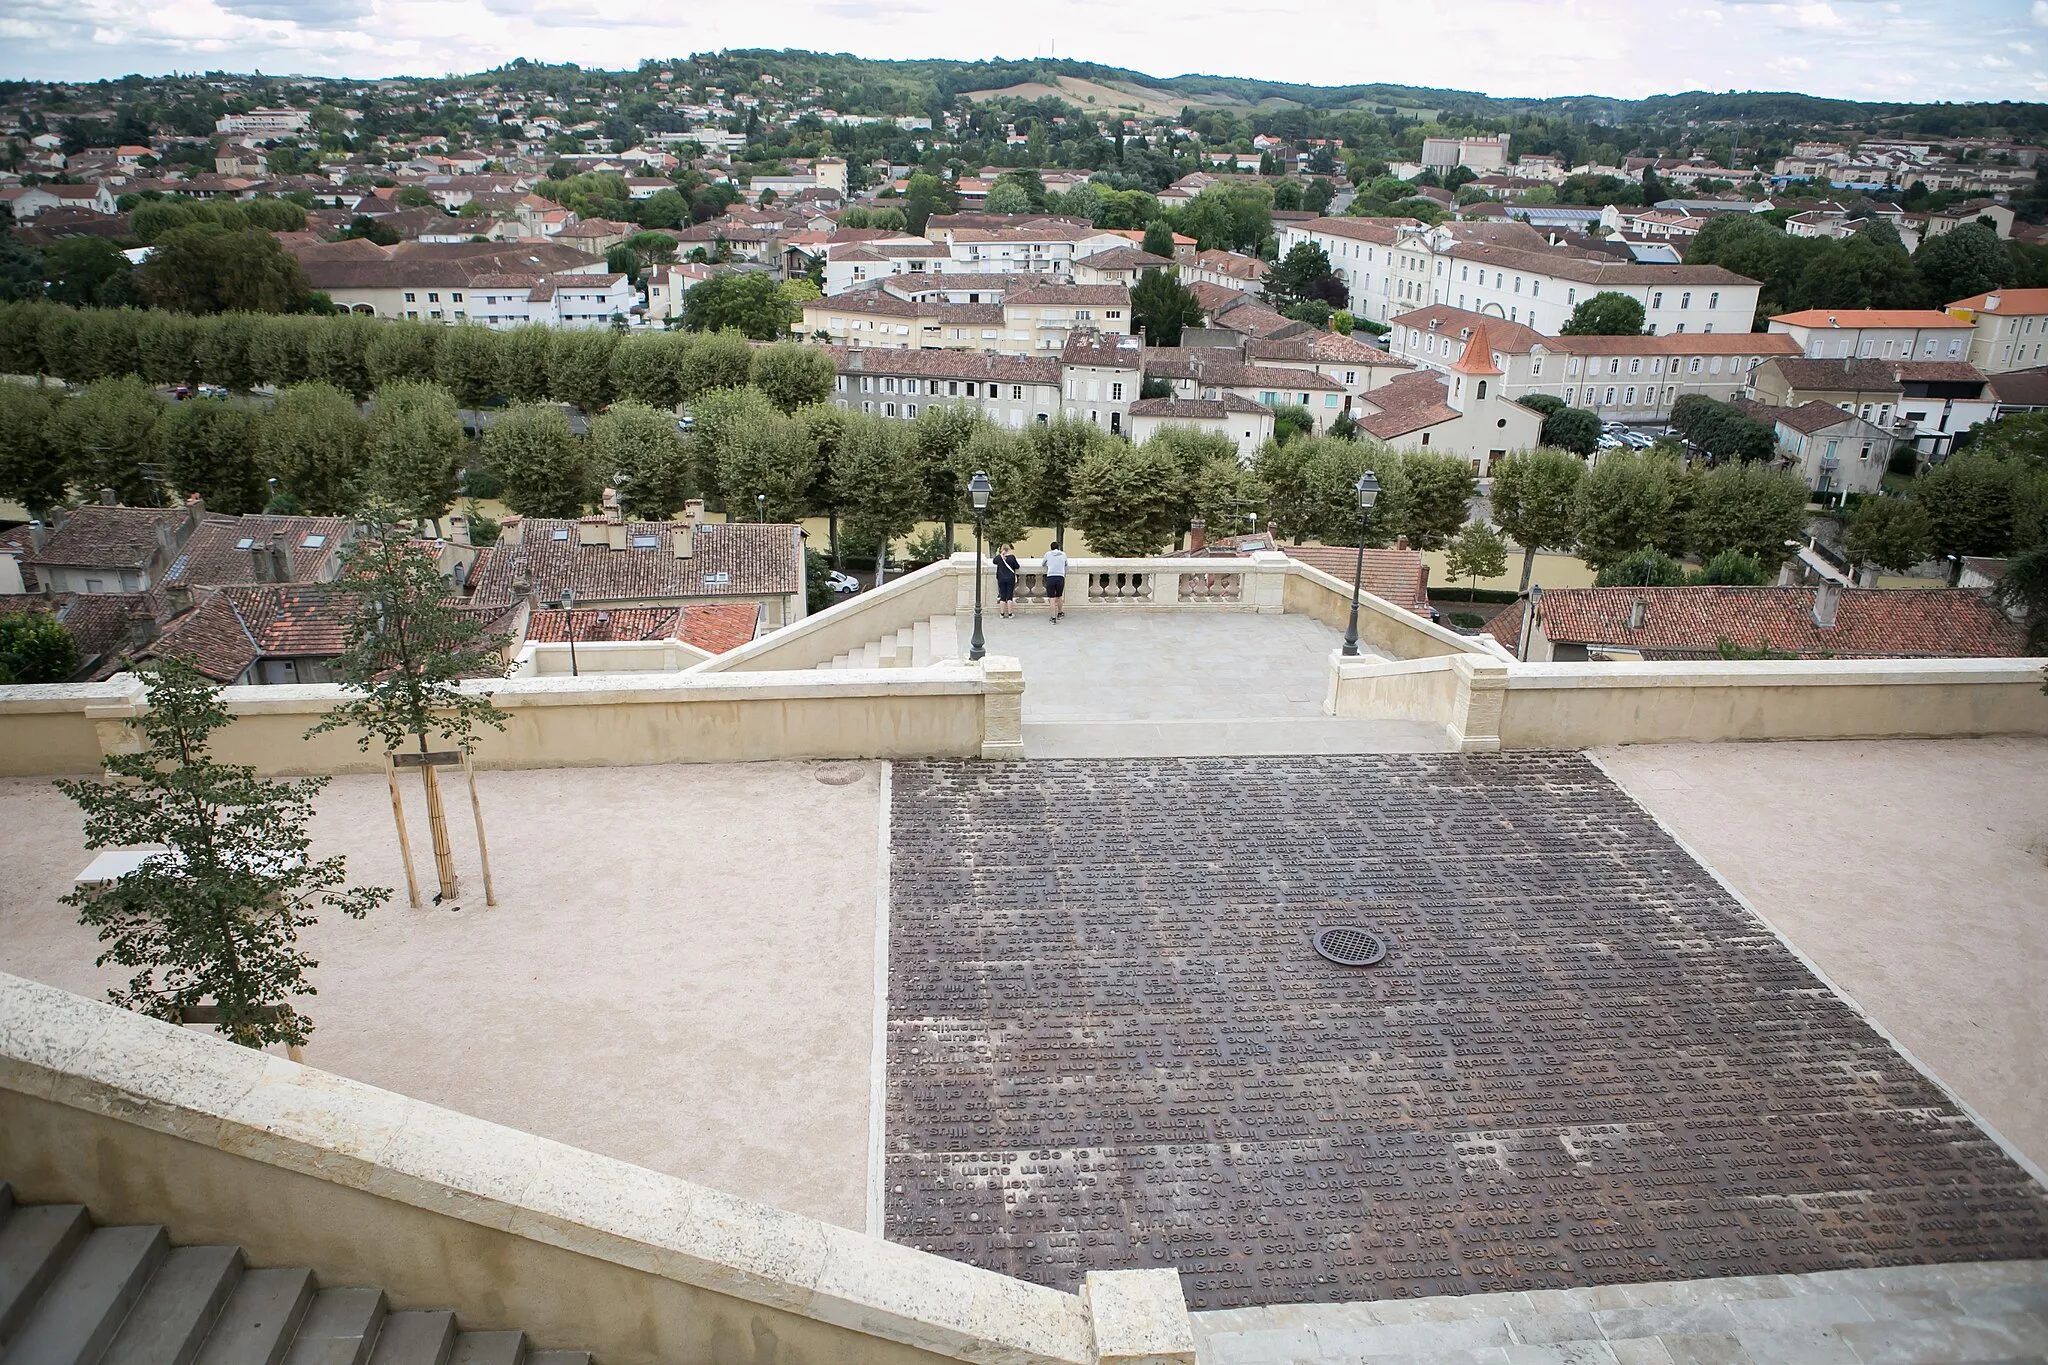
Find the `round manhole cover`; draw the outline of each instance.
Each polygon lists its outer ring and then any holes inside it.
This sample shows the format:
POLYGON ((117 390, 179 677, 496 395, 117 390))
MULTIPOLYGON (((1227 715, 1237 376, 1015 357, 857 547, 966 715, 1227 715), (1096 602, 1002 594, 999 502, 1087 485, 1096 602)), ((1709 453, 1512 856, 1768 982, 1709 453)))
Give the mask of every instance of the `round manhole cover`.
POLYGON ((815 780, 825 785, 840 786, 850 785, 860 780, 863 769, 854 765, 832 765, 819 768, 813 771, 815 780))
POLYGON ((1319 955, 1341 966, 1370 966, 1381 962, 1387 955, 1387 944, 1376 934, 1366 929, 1354 926, 1337 926, 1320 930, 1314 935, 1313 946, 1319 955))

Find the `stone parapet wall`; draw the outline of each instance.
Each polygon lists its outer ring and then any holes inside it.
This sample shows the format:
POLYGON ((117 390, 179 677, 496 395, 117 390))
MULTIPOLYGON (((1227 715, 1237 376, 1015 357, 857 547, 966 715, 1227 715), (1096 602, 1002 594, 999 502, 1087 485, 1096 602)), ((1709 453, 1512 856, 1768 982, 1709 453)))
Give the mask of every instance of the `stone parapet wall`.
MULTIPOLYGON (((509 717, 505 731, 482 730, 475 757, 482 767, 515 768, 834 758, 974 757, 1019 737, 1008 700, 997 708, 996 731, 987 731, 990 692, 1008 697, 1022 682, 1013 660, 993 688, 988 669, 1004 662, 992 658, 979 665, 952 663, 917 669, 818 671, 708 675, 685 672, 518 678, 486 686, 509 717)), ((0 688, 0 777, 90 773, 104 753, 121 752, 137 740, 127 721, 144 709, 142 680, 126 673, 101 684, 0 688)), ((247 764, 266 774, 381 771, 382 754, 360 750, 351 731, 306 738, 304 733, 345 694, 334 684, 226 687, 223 696, 234 720, 214 737, 213 754, 223 761, 247 764)))
POLYGON ((590 1350, 597 1365, 771 1359, 781 1365, 884 1365, 950 1359, 997 1365, 1096 1365, 1109 1360, 1194 1365, 1193 1333, 1171 1269, 1095 1275, 1079 1296, 1012 1279, 423 1103, 5 974, 0 974, 0 1172, 24 1202, 83 1202, 100 1223, 161 1223, 174 1243, 238 1243, 254 1265, 311 1265, 323 1284, 380 1284, 396 1309, 452 1308, 466 1331, 524 1329, 533 1347, 590 1350))
POLYGON ((1420 720, 1442 725, 1460 750, 1589 748, 1615 744, 1854 738, 1937 738, 2048 734, 2048 703, 2041 659, 1827 660, 1628 663, 1508 663, 1476 655, 1402 662, 1333 657, 1326 709, 1335 715, 1420 720))

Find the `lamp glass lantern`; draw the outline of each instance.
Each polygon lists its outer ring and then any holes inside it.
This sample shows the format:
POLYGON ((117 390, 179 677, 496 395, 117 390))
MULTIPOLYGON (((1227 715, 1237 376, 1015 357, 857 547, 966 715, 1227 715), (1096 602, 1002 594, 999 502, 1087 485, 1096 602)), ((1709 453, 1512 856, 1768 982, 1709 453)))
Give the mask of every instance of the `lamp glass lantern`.
POLYGON ((1353 591, 1346 634, 1341 651, 1343 657, 1357 657, 1360 653, 1358 630, 1359 612, 1362 587, 1363 558, 1371 511, 1378 497, 1380 485, 1373 471, 1369 470, 1360 475, 1354 490, 1360 514, 1359 540, 1355 565, 1353 591))

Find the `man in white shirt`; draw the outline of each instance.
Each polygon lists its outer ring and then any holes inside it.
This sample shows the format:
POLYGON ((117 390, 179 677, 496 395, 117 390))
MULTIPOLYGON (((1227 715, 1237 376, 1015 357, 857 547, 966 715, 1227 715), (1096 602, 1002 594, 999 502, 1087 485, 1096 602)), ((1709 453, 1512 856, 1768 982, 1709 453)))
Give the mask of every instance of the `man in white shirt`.
POLYGON ((1049 604, 1052 610, 1051 621, 1058 622, 1064 614, 1063 601, 1068 558, 1061 546, 1061 542, 1055 541, 1044 557, 1045 589, 1049 604))

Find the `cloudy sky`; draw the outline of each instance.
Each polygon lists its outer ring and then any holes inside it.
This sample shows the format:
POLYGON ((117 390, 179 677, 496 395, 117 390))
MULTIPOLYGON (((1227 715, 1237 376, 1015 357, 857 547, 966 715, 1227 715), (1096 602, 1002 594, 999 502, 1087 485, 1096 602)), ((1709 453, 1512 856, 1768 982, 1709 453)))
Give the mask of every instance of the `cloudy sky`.
POLYGON ((0 0, 0 76, 69 79, 212 69, 361 77, 477 71, 519 56, 616 68, 723 47, 801 47, 883 58, 1072 57, 1164 75, 1199 72, 1332 84, 1381 80, 1526 96, 1590 93, 1632 98, 1687 89, 1791 90, 1838 97, 1920 100, 2048 99, 2048 0, 1485 0, 1145 0, 1110 6, 1091 0, 1036 0, 1028 6, 970 4, 957 0, 787 0, 765 5, 716 0, 0 0))

